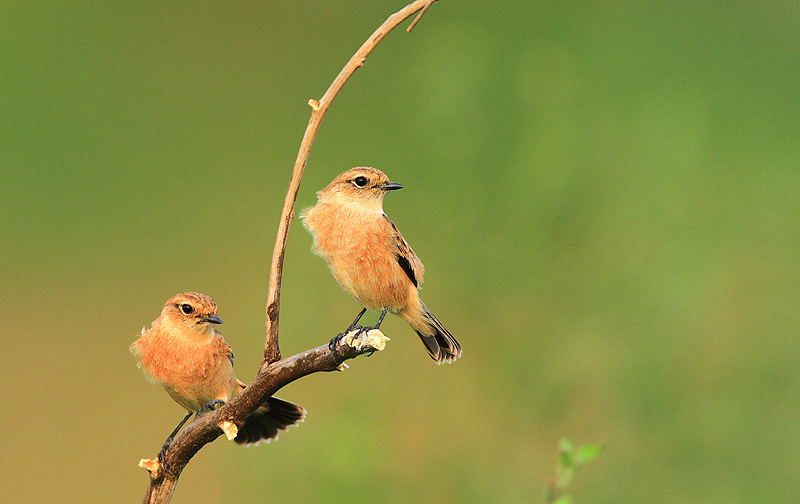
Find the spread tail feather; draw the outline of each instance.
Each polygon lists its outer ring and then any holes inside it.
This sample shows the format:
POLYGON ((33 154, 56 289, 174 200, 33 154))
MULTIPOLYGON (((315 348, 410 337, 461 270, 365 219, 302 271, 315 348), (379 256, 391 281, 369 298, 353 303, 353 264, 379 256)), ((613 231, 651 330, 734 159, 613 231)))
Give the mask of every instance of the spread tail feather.
POLYGON ((439 321, 427 308, 424 304, 420 302, 424 318, 427 323, 425 328, 415 330, 424 344, 430 356, 439 364, 446 362, 450 363, 461 356, 461 347, 457 340, 445 329, 439 321))
POLYGON ((306 413, 305 409, 298 405, 275 397, 270 397, 265 404, 260 407, 246 419, 244 426, 240 429, 235 439, 235 443, 243 445, 257 444, 263 440, 268 441, 278 436, 279 430, 287 430, 291 426, 303 421, 306 413))

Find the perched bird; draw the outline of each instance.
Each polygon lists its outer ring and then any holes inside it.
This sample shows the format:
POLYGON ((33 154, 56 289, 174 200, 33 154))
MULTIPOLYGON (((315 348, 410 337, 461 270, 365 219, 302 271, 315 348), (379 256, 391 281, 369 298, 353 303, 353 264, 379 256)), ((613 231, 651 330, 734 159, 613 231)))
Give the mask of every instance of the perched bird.
POLYGON ((418 334, 431 357, 438 363, 453 361, 461 355, 461 346, 420 300, 418 292, 423 280, 423 265, 405 241, 395 226, 383 212, 382 204, 385 192, 404 188, 401 184, 391 182, 382 171, 368 167, 357 167, 340 174, 325 188, 317 192, 318 201, 315 206, 306 209, 300 214, 303 224, 313 237, 313 252, 325 259, 333 275, 344 291, 364 307, 345 333, 357 327, 361 332, 379 327, 387 312, 392 312, 408 323, 418 334), (381 312, 375 327, 361 327, 356 325, 367 309, 381 312))
MULTIPOLYGON (((159 454, 160 459, 176 434, 194 412, 198 416, 207 409, 212 409, 228 401, 244 389, 245 385, 235 377, 233 366, 234 358, 232 350, 214 325, 223 323, 216 313, 217 307, 214 301, 205 294, 186 292, 174 296, 167 301, 158 317, 154 320, 150 329, 143 329, 137 340, 129 347, 148 380, 160 384, 174 400, 189 412, 168 438, 159 454)), ((279 430, 285 430, 303 420, 306 412, 302 407, 271 396, 266 402, 247 418, 245 424, 238 432, 234 442, 246 445, 277 437, 279 430)))

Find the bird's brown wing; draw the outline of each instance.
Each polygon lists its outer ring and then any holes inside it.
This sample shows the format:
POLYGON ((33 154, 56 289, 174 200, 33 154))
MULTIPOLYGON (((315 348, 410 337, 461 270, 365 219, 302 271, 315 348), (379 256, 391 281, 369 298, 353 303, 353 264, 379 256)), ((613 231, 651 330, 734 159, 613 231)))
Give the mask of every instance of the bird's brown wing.
POLYGON ((413 284, 418 288, 422 286, 423 278, 424 266, 414 252, 406 242, 391 220, 384 214, 384 218, 391 228, 391 238, 394 244, 396 260, 413 284))
POLYGON ((232 366, 234 363, 234 354, 232 349, 225 339, 223 338, 221 333, 214 327, 214 334, 217 339, 218 337, 218 344, 225 353, 232 366))

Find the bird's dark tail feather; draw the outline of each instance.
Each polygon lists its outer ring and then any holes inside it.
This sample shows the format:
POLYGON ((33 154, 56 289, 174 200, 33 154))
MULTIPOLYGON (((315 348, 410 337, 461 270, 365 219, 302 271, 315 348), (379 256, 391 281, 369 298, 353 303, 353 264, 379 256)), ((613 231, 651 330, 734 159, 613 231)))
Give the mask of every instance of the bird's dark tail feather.
POLYGON ((429 311, 425 305, 421 303, 425 318, 429 324, 429 331, 421 330, 416 331, 424 344, 430 356, 439 364, 446 362, 450 363, 461 356, 461 347, 457 340, 446 330, 435 316, 429 311))
POLYGON ((256 444, 263 440, 268 442, 278 436, 279 430, 287 430, 291 426, 303 421, 306 413, 305 409, 298 405, 275 397, 270 397, 268 401, 247 418, 243 427, 239 430, 234 442, 244 445, 256 444))

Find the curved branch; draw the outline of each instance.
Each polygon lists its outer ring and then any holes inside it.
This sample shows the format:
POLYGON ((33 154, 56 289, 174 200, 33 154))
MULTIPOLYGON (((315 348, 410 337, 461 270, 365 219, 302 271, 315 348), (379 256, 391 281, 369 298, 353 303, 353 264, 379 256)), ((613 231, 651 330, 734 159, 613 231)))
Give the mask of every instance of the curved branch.
POLYGON ((321 99, 308 101, 312 111, 294 166, 281 215, 272 258, 266 310, 266 327, 264 359, 267 364, 281 359, 278 341, 278 328, 281 282, 286 242, 291 221, 294 216, 294 206, 302 177, 308 158, 310 150, 322 120, 333 100, 353 73, 364 64, 368 55, 385 36, 405 20, 418 11, 421 13, 410 27, 409 31, 427 9, 435 0, 416 0, 391 16, 365 41, 339 73, 321 99))
POLYGON ((150 481, 143 503, 168 503, 182 471, 194 455, 206 444, 214 440, 222 434, 221 426, 223 422, 229 422, 241 427, 247 417, 252 413, 268 398, 288 383, 315 372, 341 370, 345 367, 344 361, 375 350, 371 347, 361 348, 340 344, 331 349, 326 344, 282 360, 278 343, 278 327, 282 273, 288 229, 294 216, 294 205, 310 150, 323 117, 335 97, 355 70, 363 65, 368 55, 385 36, 414 13, 420 12, 407 31, 411 30, 434 0, 416 0, 391 16, 373 33, 351 58, 319 101, 309 100, 312 113, 300 146, 283 206, 271 264, 266 313, 266 329, 264 359, 255 378, 239 395, 218 409, 197 419, 179 433, 164 454, 166 466, 151 460, 144 460, 139 464, 150 471, 150 481))

